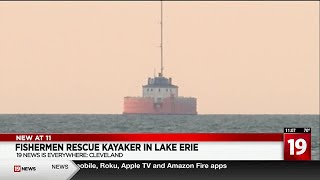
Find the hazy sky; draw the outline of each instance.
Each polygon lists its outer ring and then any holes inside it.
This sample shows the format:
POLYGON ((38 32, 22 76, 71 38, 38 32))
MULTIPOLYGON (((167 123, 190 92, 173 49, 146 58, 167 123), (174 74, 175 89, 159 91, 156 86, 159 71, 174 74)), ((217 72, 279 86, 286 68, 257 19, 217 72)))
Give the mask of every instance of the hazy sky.
MULTIPOLYGON (((160 49, 160 2, 110 2, 0 2, 0 113, 122 113, 124 96, 142 96, 142 84, 147 83, 147 78, 153 76, 155 67, 159 71, 160 49)), ((173 78, 173 82, 178 85, 180 95, 198 97, 198 113, 203 114, 221 113, 260 114, 278 113, 287 114, 317 114, 319 110, 319 2, 212 2, 164 2, 164 74, 173 78)))

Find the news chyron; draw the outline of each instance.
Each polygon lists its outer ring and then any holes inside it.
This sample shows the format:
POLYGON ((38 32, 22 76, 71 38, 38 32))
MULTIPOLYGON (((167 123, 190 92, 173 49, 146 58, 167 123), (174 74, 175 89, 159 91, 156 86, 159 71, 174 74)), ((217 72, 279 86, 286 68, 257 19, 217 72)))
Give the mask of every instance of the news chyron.
MULTIPOLYGON (((83 179, 90 176, 95 177, 109 177, 117 178, 142 176, 149 177, 150 173, 161 174, 159 177, 167 175, 176 176, 183 171, 206 174, 223 174, 237 171, 238 166, 252 166, 252 162, 276 162, 281 164, 264 164, 264 167, 282 165, 281 162, 311 161, 312 157, 311 128, 284 128, 284 133, 144 133, 124 134, 94 133, 69 134, 57 133, 52 134, 26 133, 0 134, 0 141, 1 177, 8 179, 59 179, 83 179)), ((258 171, 262 171, 263 167, 256 166, 258 171)))

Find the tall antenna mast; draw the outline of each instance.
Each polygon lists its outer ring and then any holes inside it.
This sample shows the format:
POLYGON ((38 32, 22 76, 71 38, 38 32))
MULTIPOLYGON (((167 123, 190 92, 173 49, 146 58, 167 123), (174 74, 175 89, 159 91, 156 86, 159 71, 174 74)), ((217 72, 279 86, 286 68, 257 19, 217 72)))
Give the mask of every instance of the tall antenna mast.
POLYGON ((161 23, 160 21, 161 27, 161 71, 160 75, 162 78, 163 74, 163 69, 164 71, 163 64, 163 1, 161 0, 161 23))

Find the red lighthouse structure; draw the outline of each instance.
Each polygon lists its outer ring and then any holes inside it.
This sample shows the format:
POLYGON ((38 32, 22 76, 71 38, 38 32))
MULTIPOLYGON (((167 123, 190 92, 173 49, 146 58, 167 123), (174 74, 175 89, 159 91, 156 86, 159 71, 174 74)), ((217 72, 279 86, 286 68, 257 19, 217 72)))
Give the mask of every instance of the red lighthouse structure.
POLYGON ((158 75, 158 77, 148 78, 147 84, 142 86, 143 91, 142 93, 142 97, 124 97, 124 105, 123 114, 172 114, 197 115, 197 99, 193 97, 184 97, 178 96, 178 86, 172 84, 172 78, 166 78, 163 74, 163 20, 163 4, 161 0, 161 71, 158 75))

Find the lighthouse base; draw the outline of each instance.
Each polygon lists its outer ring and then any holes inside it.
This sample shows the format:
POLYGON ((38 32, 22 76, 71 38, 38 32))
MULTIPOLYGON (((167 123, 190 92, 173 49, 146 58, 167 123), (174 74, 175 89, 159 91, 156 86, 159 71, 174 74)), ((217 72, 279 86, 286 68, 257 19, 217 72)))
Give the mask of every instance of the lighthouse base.
POLYGON ((190 97, 172 97, 164 98, 162 102, 160 103, 154 103, 154 99, 149 97, 125 97, 124 100, 124 109, 123 114, 155 114, 182 115, 196 115, 197 113, 197 102, 196 98, 190 97))

